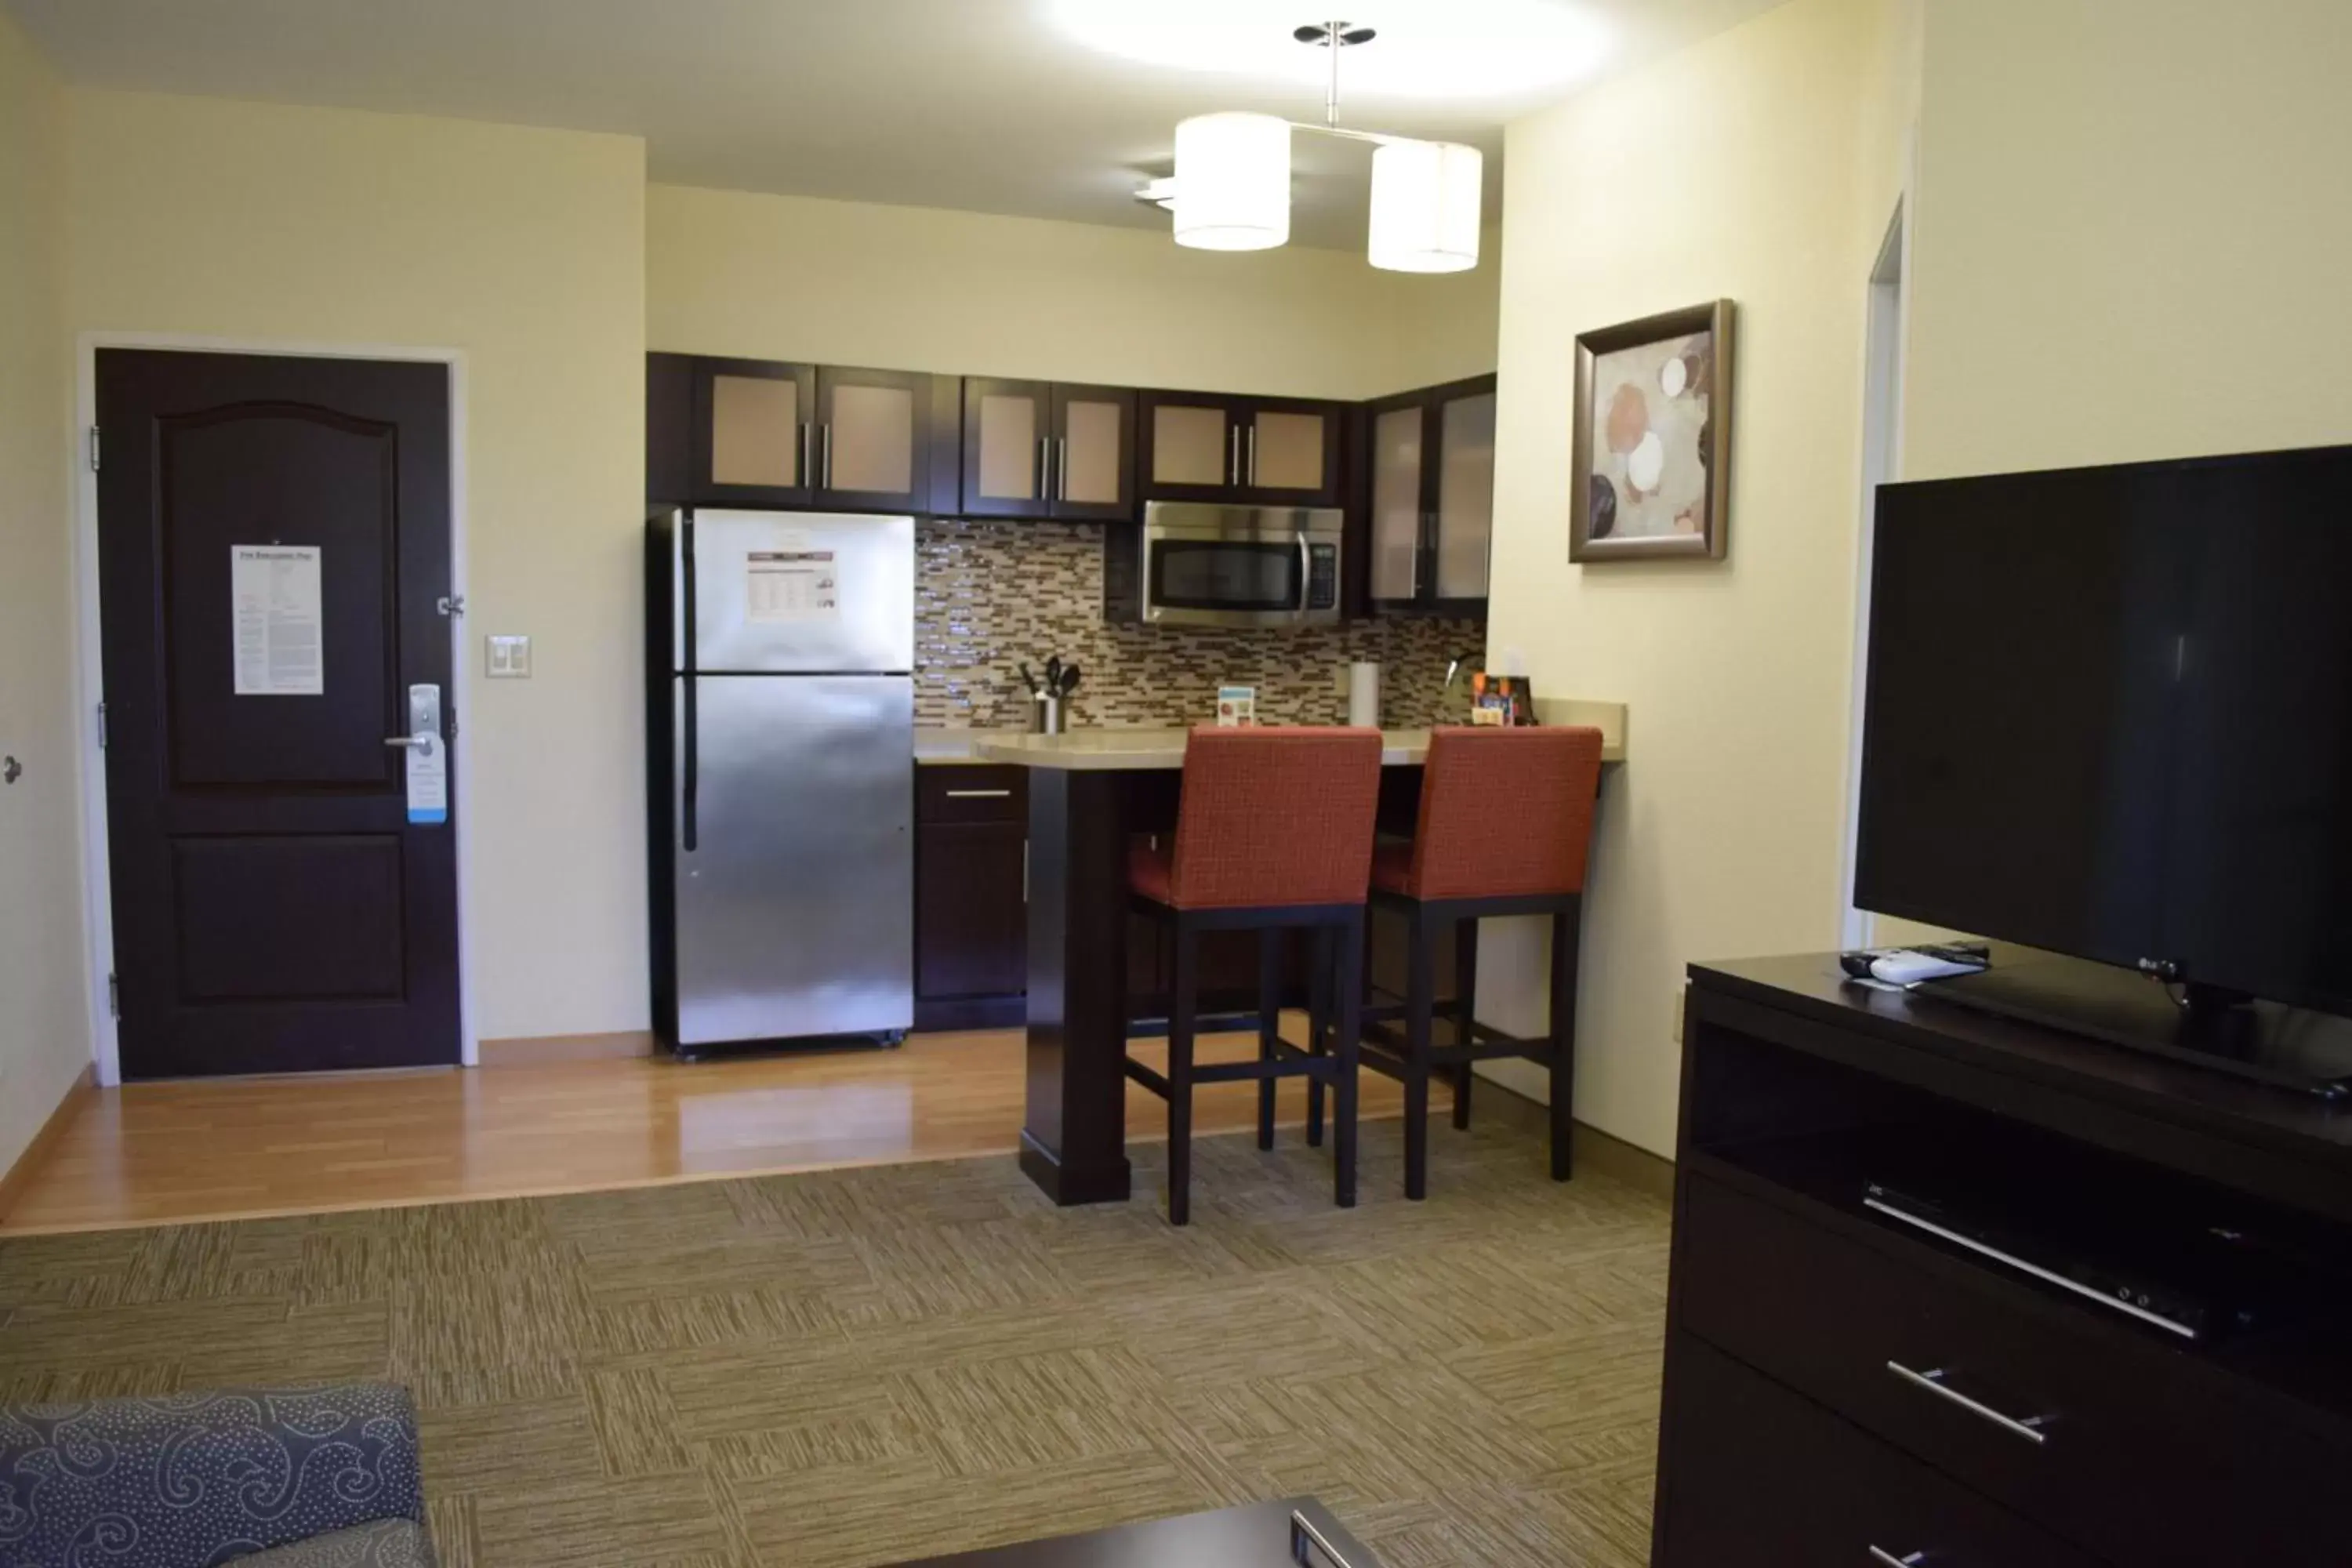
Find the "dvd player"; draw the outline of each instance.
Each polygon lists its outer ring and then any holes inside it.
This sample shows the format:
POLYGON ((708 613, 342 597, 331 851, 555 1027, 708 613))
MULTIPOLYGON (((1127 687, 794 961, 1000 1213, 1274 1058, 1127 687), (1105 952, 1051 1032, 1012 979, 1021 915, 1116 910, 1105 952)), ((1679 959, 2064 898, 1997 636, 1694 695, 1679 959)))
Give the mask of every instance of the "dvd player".
POLYGON ((1963 1213, 1914 1190, 1871 1179, 1865 1183, 1864 1207, 1991 1261, 2188 1341, 2202 1341, 2231 1321, 2233 1314, 2211 1298, 2042 1234, 1963 1213))

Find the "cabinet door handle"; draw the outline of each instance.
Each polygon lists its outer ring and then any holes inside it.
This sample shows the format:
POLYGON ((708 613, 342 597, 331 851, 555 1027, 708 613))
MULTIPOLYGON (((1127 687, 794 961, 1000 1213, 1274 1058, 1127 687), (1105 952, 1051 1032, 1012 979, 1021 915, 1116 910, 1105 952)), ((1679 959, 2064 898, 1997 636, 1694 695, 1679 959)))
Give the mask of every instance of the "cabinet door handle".
POLYGON ((1941 1367, 1920 1373, 1889 1359, 1885 1368, 1902 1379, 2039 1447, 2047 1443, 2047 1433, 2040 1429, 2048 1418, 2042 1416, 2013 1417, 1954 1389, 1944 1381, 1948 1374, 1941 1367))
POLYGON ((1052 437, 1039 437, 1038 445, 1039 448, 1036 473, 1036 485, 1037 500, 1049 501, 1052 498, 1051 458, 1053 444, 1052 437))
POLYGON ((1255 489, 1258 482, 1257 447, 1257 430, 1254 423, 1247 427, 1246 443, 1246 473, 1249 485, 1255 489))
POLYGON ((1054 438, 1057 455, 1057 470, 1055 483, 1054 497, 1056 500, 1066 500, 1068 489, 1069 447, 1068 437, 1065 436, 1054 438))
POLYGON ((1009 798, 1013 792, 1008 788, 967 788, 963 789, 950 789, 945 792, 946 797, 951 799, 1009 798))
POLYGON ((1927 1561, 1926 1552, 1916 1552, 1898 1556, 1873 1543, 1868 1549, 1872 1561, 1887 1568, 1920 1568, 1927 1561))
POLYGON ((822 488, 831 489, 833 482, 833 433, 831 425, 828 421, 821 427, 822 438, 822 488))
POLYGON ((815 483, 814 426, 811 422, 799 425, 799 462, 795 488, 812 489, 815 483))
POLYGON ((1228 485, 1238 488, 1240 481, 1240 451, 1241 433, 1239 425, 1229 426, 1229 444, 1228 485))

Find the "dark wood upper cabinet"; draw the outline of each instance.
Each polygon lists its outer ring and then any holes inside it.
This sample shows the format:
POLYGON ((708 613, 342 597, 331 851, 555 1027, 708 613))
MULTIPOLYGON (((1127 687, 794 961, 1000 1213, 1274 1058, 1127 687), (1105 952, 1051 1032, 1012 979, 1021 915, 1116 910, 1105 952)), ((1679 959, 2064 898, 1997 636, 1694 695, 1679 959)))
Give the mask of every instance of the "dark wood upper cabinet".
POLYGON ((1195 393, 1146 392, 1139 405, 1140 490, 1144 500, 1328 508, 1340 504, 1347 405, 1312 400, 1243 397, 1195 393))
MULTIPOLYGON (((824 505, 878 511, 929 511, 932 508, 933 376, 922 373, 827 367, 817 372, 813 468, 817 489, 824 505)), ((951 430, 939 438, 952 440, 951 430)))
POLYGON ((711 504, 779 508, 809 507, 893 512, 932 510, 940 484, 939 458, 953 448, 956 416, 952 380, 924 374, 719 358, 649 355, 649 442, 662 435, 661 416, 650 405, 658 383, 665 397, 674 396, 666 384, 679 374, 675 363, 656 368, 650 362, 683 360, 690 387, 690 421, 684 460, 648 449, 649 489, 667 469, 683 469, 690 493, 652 497, 711 504))
POLYGON ((1125 389, 974 377, 963 382, 961 481, 961 510, 966 515, 1086 521, 1127 521, 1135 517, 1136 394, 1125 389))
POLYGON ((817 370, 814 365, 700 357, 693 360, 692 500, 702 503, 782 507, 813 505, 816 500, 817 370))
POLYGON ((1487 602, 1494 498, 1496 377, 1488 375, 1379 399, 1366 406, 1363 490, 1369 513, 1369 598, 1379 611, 1483 615, 1487 602))
POLYGON ((646 499, 649 503, 685 505, 694 497, 694 359, 688 355, 655 353, 646 355, 646 499))

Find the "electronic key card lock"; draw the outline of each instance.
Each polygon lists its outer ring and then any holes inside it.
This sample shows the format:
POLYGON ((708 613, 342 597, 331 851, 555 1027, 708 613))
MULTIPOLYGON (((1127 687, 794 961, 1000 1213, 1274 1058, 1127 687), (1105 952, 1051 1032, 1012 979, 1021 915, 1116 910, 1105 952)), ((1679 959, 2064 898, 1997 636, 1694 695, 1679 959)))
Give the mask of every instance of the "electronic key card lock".
POLYGON ((385 738, 385 746, 404 750, 408 821, 415 825, 436 825, 446 822, 447 755, 443 731, 441 689, 436 683, 411 685, 407 689, 409 733, 385 738))

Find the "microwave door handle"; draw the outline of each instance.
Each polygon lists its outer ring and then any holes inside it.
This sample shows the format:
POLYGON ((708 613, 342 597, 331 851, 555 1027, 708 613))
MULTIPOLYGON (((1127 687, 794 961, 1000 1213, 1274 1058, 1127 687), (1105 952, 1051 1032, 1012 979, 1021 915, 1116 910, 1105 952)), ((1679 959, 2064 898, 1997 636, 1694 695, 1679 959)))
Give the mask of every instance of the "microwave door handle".
POLYGON ((1307 533, 1302 531, 1297 534, 1297 539, 1301 574, 1297 597, 1297 614, 1302 620, 1312 612, 1312 552, 1307 533))

